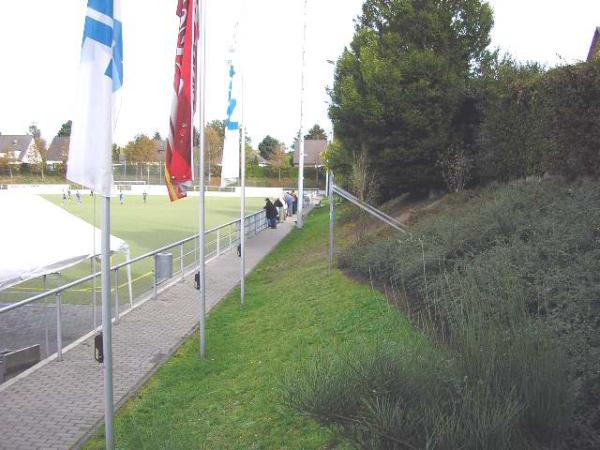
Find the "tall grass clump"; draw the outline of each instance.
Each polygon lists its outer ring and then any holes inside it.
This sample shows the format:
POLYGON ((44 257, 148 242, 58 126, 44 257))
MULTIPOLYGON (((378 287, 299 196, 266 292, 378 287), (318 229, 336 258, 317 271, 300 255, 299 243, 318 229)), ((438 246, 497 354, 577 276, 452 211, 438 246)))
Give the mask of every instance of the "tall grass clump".
POLYGON ((351 353, 306 369, 296 376, 300 380, 288 401, 301 411, 339 428, 362 448, 468 448, 493 449, 516 448, 600 448, 600 224, 600 188, 595 183, 583 182, 572 185, 541 183, 491 187, 456 200, 454 195, 437 205, 434 212, 423 213, 411 230, 413 235, 390 238, 370 235, 342 252, 339 262, 348 272, 378 284, 430 339, 431 350, 407 354, 404 348, 372 348, 357 355, 351 353), (343 412, 315 387, 329 385, 329 392, 347 396, 343 412), (396 371, 382 371, 372 359, 391 360, 396 371), (371 370, 356 373, 357 363, 371 370), (364 380, 378 380, 375 388, 364 380), (304 384, 309 373, 313 383, 304 384), (377 373, 387 373, 383 380, 377 373))

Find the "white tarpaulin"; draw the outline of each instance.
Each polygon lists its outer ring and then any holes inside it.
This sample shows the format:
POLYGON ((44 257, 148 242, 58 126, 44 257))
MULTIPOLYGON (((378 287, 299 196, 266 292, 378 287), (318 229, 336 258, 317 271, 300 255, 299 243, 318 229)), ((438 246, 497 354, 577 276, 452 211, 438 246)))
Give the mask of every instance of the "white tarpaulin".
MULTIPOLYGON (((1 225, 0 230, 0 290, 4 289, 27 280, 60 271, 92 257, 100 254, 101 230, 64 210, 60 207, 36 195, 10 192, 0 192, 1 225), (94 231, 96 246, 94 250, 94 231)), ((128 243, 111 235, 110 247, 112 252, 119 251, 129 254, 128 243)))

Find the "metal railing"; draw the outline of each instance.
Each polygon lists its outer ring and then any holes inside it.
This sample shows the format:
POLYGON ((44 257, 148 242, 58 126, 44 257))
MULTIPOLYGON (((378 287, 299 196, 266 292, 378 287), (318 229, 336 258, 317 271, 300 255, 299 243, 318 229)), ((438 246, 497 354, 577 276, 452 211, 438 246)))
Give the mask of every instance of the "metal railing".
MULTIPOLYGON (((45 357, 49 357, 55 351, 57 361, 62 361, 64 347, 98 328, 100 308, 96 303, 96 285, 95 280, 101 276, 99 271, 26 299, 0 308, 0 336, 23 335, 28 320, 37 324, 42 321, 44 325, 34 330, 28 341, 27 336, 12 346, 19 347, 39 343, 41 348, 45 350, 45 357), (84 323, 89 321, 89 312, 93 317, 91 323, 79 324, 71 334, 65 337, 65 322, 64 311, 67 306, 74 309, 69 316, 70 321, 80 313, 77 308, 89 308, 84 311, 84 323), (55 330, 48 331, 52 326, 49 311, 51 299, 54 299, 55 315, 55 330), (94 292, 87 304, 77 303, 80 298, 79 292, 94 292), (71 300, 75 299, 75 303, 64 302, 65 294, 71 294, 71 300), (55 346, 49 341, 51 334, 55 334, 55 346), (36 310, 33 316, 26 306, 36 310), (84 288, 93 284, 92 290, 84 288), (7 319, 3 324, 2 319, 7 319)), ((111 266, 111 299, 113 303, 113 316, 115 324, 119 323, 119 318, 129 310, 151 298, 156 297, 159 285, 179 280, 183 281, 187 272, 198 267, 198 234, 192 236, 123 262, 111 266), (156 254, 170 252, 173 256, 173 276, 167 280, 157 280, 153 264, 156 254), (135 281, 146 280, 135 286, 135 296, 132 291, 132 285, 128 283, 119 285, 119 280, 126 280, 119 275, 125 270, 130 270, 135 264, 141 269, 135 281), (123 301, 125 295, 118 295, 120 290, 126 289, 129 294, 129 301, 123 301), (152 277, 151 282, 147 280, 148 276, 152 277)), ((207 262, 237 246, 240 240, 240 220, 237 219, 206 231, 205 252, 207 262)), ((245 231, 247 238, 256 235, 267 227, 265 210, 248 215, 245 219, 245 231)), ((0 350, 8 345, 0 340, 0 350)), ((46 283, 44 276, 44 291, 46 283)))

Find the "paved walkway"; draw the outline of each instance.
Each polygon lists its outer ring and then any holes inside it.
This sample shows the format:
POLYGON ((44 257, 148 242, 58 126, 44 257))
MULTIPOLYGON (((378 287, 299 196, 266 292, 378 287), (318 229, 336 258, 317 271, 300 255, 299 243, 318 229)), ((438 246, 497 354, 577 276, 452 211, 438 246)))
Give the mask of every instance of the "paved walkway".
MULTIPOLYGON (((93 359, 93 337, 65 353, 63 362, 51 362, 28 375, 0 388, 0 450, 68 449, 81 443, 82 439, 104 419, 102 367, 93 359)), ((129 397, 152 371, 167 358, 192 331, 197 323, 198 311, 198 292, 193 287, 191 276, 183 282, 175 285, 159 295, 157 300, 150 300, 122 318, 119 325, 113 327, 114 399, 118 405, 129 397)), ((206 300, 208 311, 239 283, 239 259, 235 252, 230 252, 208 263, 206 276, 207 290, 206 300)), ((246 268, 249 273, 293 228, 293 222, 280 224, 276 230, 268 229, 247 241, 246 268)))

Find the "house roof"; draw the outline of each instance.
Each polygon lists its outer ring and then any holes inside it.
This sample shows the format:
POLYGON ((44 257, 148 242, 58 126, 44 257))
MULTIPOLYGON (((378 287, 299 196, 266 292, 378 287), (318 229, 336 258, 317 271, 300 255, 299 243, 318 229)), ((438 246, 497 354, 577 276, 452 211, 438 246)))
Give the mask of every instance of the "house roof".
POLYGON ((596 29, 592 41, 588 55, 587 60, 588 62, 593 60, 596 59, 600 59, 600 27, 596 27, 596 29))
MULTIPOLYGON (((321 154, 325 149, 327 145, 327 140, 310 140, 306 139, 304 146, 304 163, 313 166, 322 164, 321 159, 321 154)), ((299 162, 299 146, 294 144, 294 165, 297 165, 299 162)))
POLYGON ((5 153, 9 151, 15 152, 19 153, 18 159, 21 160, 23 159, 33 140, 33 136, 29 135, 0 135, 0 153, 5 153))
POLYGON ((56 136, 58 137, 54 137, 48 149, 46 160, 49 161, 66 161, 68 154, 70 141, 70 137, 60 137, 56 136))
POLYGON ((259 165, 261 164, 266 165, 270 165, 270 162, 263 157, 259 154, 255 154, 256 160, 259 165))
POLYGON ((157 158, 159 162, 164 162, 166 158, 167 142, 167 140, 163 139, 160 140, 156 139, 152 139, 155 144, 157 152, 157 158))

